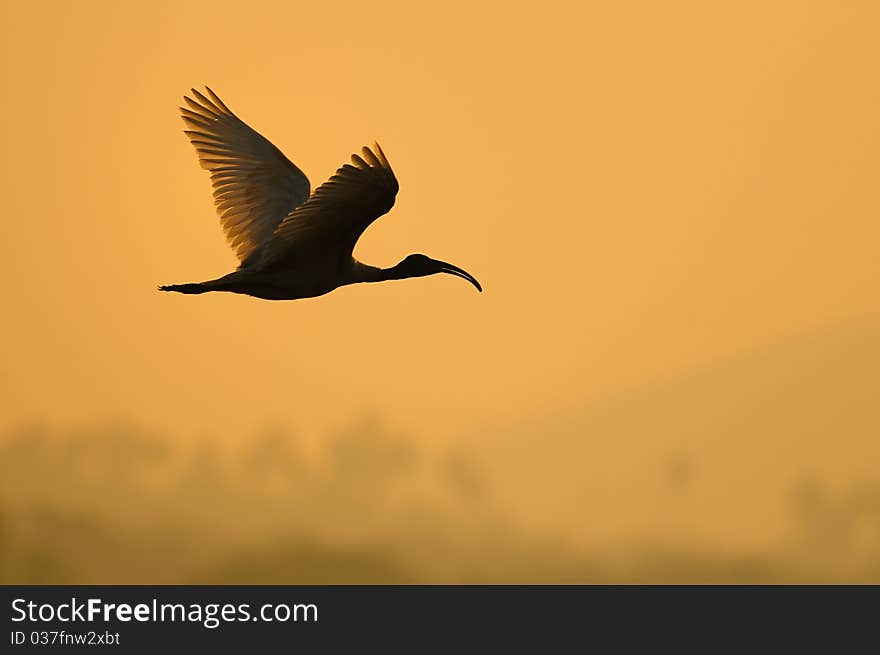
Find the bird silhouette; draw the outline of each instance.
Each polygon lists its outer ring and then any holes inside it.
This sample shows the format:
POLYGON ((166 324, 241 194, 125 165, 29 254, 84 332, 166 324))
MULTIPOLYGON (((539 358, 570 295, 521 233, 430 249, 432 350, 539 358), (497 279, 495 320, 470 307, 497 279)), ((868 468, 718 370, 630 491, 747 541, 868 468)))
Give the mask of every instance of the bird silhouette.
POLYGON ((183 96, 187 107, 180 107, 186 134, 196 149, 201 166, 210 172, 215 203, 228 241, 240 260, 239 269, 220 278, 203 282, 159 286, 160 290, 191 294, 224 291, 273 300, 296 299, 321 296, 343 285, 418 277, 445 272, 465 279, 482 292, 482 287, 474 277, 457 266, 419 254, 410 255, 394 266, 385 269, 364 264, 352 257, 356 242, 370 224, 393 207, 399 184, 379 143, 356 154, 311 195, 309 179, 270 142, 234 114, 208 86, 207 96, 192 88, 193 98, 183 96))

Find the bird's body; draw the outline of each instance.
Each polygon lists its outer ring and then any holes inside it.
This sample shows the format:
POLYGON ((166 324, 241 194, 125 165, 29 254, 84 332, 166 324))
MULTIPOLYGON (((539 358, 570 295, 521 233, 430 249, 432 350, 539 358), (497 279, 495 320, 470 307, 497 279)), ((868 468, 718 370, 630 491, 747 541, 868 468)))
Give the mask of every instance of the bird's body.
POLYGON ((214 291, 224 291, 247 295, 268 300, 284 300, 310 298, 326 294, 338 287, 359 282, 371 282, 369 268, 351 257, 348 263, 329 260, 318 262, 305 262, 302 266, 277 270, 265 270, 242 268, 215 280, 205 282, 165 286, 163 290, 174 291, 190 294, 199 294, 214 291))
POLYGON ((359 237, 375 219, 391 210, 400 186, 379 144, 362 149, 362 155, 352 155, 352 163, 343 165, 330 179, 310 194, 308 178, 275 147, 236 116, 209 88, 209 98, 193 89, 195 100, 185 97, 189 109, 181 107, 182 117, 189 128, 185 132, 196 149, 202 166, 211 172, 215 201, 227 238, 241 261, 240 269, 212 281, 161 286, 161 290, 192 294, 225 291, 272 300, 298 299, 319 296, 345 285, 424 276, 444 272, 464 278, 482 290, 476 279, 459 267, 420 255, 411 255, 387 270, 358 262, 351 254, 359 237))

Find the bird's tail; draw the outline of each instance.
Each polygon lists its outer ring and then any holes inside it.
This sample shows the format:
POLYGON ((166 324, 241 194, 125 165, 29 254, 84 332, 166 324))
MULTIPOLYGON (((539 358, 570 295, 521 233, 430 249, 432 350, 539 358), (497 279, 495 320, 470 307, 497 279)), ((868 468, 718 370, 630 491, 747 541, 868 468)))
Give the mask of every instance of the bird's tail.
POLYGON ((186 294, 201 294, 213 290, 209 285, 202 283, 186 283, 182 284, 176 284, 159 286, 158 290, 176 292, 186 294))

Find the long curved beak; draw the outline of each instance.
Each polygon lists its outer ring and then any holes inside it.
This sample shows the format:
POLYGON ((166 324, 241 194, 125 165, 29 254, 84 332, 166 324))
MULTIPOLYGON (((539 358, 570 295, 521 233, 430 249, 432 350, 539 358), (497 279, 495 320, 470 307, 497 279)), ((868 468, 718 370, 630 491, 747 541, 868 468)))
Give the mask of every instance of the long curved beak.
POLYGON ((482 293, 482 288, 479 282, 471 275, 461 268, 445 262, 438 262, 440 265, 439 271, 450 274, 463 278, 475 286, 478 291, 482 293))

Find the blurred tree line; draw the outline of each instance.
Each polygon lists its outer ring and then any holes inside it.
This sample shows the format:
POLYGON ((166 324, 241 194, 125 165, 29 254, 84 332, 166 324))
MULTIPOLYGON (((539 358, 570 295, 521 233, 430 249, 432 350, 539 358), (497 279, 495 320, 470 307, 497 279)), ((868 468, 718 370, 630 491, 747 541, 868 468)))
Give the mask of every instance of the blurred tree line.
MULTIPOLYGON (((15 430, 0 438, 0 581, 7 584, 90 583, 589 583, 880 582, 880 483, 865 483, 833 495, 819 480, 805 479, 791 491, 792 539, 765 553, 729 553, 666 543, 646 537, 631 540, 626 546, 588 547, 553 535, 529 533, 495 498, 479 457, 458 447, 431 448, 376 421, 361 421, 328 436, 314 453, 287 430, 268 430, 235 449, 210 441, 178 443, 168 437, 120 421, 63 432, 33 427, 15 430)), ((678 493, 687 493, 692 464, 684 453, 670 464, 669 485, 678 493)))

